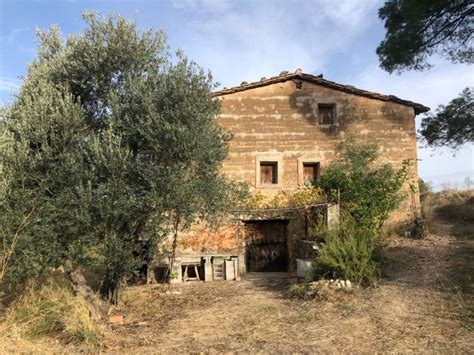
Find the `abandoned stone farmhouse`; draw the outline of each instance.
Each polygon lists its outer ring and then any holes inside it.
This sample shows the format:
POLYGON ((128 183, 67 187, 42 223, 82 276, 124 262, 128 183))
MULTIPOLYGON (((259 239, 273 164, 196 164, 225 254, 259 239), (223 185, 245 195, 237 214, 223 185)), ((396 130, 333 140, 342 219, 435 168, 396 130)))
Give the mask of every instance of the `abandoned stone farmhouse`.
MULTIPOLYGON (((415 116, 430 109, 423 105, 396 97, 367 91, 326 80, 322 75, 316 76, 304 73, 299 69, 292 73, 283 72, 278 76, 267 78, 214 92, 213 97, 221 102, 221 112, 217 123, 233 135, 229 148, 229 155, 223 166, 223 172, 232 179, 249 182, 252 190, 271 195, 283 190, 292 191, 304 186, 307 181, 317 178, 336 157, 336 147, 349 136, 354 135, 363 141, 377 141, 381 149, 382 159, 398 165, 407 159, 414 161, 409 175, 417 185, 417 152, 415 116)), ((181 238, 176 268, 179 282, 194 279, 206 280, 235 279, 239 273, 266 271, 292 272, 296 270, 298 258, 305 258, 299 244, 306 236, 305 222, 289 217, 251 219, 242 216, 232 222, 215 230, 209 230, 204 227, 197 227, 181 238)), ((409 220, 413 215, 413 209, 419 208, 419 196, 415 194, 406 200, 391 217, 392 221, 409 220)), ((327 223, 337 212, 337 206, 327 205, 326 210, 327 223)))

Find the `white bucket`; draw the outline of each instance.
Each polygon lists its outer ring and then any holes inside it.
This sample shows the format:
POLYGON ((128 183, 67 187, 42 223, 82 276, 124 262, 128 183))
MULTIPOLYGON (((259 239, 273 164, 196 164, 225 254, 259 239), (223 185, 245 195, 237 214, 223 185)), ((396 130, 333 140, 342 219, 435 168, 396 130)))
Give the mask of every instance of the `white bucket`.
POLYGON ((305 278, 309 273, 311 269, 312 262, 313 261, 309 260, 296 259, 297 265, 297 271, 296 269, 297 277, 300 278, 305 278))

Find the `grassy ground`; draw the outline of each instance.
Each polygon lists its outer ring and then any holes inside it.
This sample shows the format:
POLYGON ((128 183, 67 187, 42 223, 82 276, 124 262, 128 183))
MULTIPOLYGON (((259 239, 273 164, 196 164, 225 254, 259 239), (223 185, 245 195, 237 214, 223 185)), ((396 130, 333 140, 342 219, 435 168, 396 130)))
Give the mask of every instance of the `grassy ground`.
POLYGON ((34 343, 31 351, 48 349, 63 352, 86 350, 113 352, 208 352, 212 351, 315 352, 368 352, 397 351, 467 353, 474 351, 473 321, 474 229, 474 193, 470 191, 430 195, 431 200, 425 200, 424 205, 429 231, 424 239, 396 238, 389 240, 384 250, 383 276, 377 286, 348 293, 334 291, 327 299, 306 301, 289 297, 286 290, 289 280, 284 278, 249 276, 238 282, 190 283, 174 288, 171 295, 167 287, 152 285, 129 287, 125 292, 119 310, 125 317, 125 324, 111 326, 101 344, 91 348, 78 348, 73 344, 65 345, 52 342, 44 345, 42 340, 34 343))

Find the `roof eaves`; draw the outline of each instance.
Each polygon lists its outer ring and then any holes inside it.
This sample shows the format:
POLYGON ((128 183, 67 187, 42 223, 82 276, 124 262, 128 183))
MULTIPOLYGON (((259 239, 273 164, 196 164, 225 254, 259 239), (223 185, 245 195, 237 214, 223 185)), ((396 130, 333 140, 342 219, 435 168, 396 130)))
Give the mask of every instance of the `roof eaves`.
POLYGON ((413 107, 416 115, 430 110, 430 108, 421 104, 407 100, 405 100, 393 95, 385 95, 357 88, 353 86, 340 84, 322 78, 322 75, 316 76, 310 74, 302 73, 300 69, 294 73, 282 72, 279 76, 275 76, 270 78, 263 78, 259 81, 249 83, 243 82, 238 86, 230 88, 226 88, 212 93, 212 97, 217 97, 273 84, 290 80, 298 79, 352 94, 358 96, 362 96, 378 100, 395 102, 406 106, 413 107))

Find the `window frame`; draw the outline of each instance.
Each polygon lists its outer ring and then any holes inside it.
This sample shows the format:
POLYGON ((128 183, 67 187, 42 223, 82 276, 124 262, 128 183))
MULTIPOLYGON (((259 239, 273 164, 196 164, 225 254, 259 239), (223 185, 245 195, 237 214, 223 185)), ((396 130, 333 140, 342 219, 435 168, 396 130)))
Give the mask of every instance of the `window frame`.
POLYGON ((309 162, 303 161, 302 164, 303 170, 302 168, 303 178, 303 184, 305 185, 310 181, 305 181, 305 169, 306 167, 310 167, 314 169, 313 172, 311 181, 315 181, 319 179, 320 175, 320 162, 309 162))
POLYGON ((337 108, 336 110, 337 105, 334 103, 318 103, 318 121, 319 125, 326 126, 331 126, 336 124, 337 122, 337 108), (324 123, 322 114, 320 112, 321 108, 331 108, 333 116, 333 118, 332 123, 324 123))
POLYGON ((323 163, 322 165, 321 159, 317 159, 313 157, 300 157, 302 158, 298 158, 297 168, 298 176, 298 184, 301 188, 305 186, 304 175, 304 165, 317 165, 318 169, 317 174, 317 179, 319 179, 321 174, 323 163))
POLYGON ((255 187, 258 188, 268 189, 277 188, 277 189, 282 188, 283 174, 283 160, 281 155, 272 154, 266 155, 260 155, 256 156, 255 165, 255 187), (260 168, 262 163, 265 164, 276 164, 276 183, 266 184, 261 182, 261 172, 260 168))
POLYGON ((259 166, 260 174, 260 181, 261 185, 277 185, 278 183, 278 162, 274 161, 261 161, 259 166), (270 178, 271 182, 270 183, 262 181, 262 167, 269 167, 271 174, 270 178))

